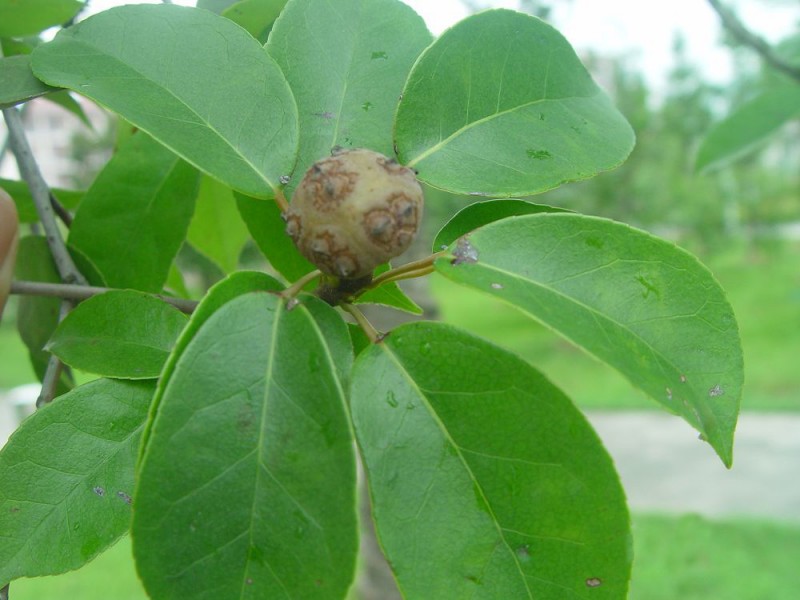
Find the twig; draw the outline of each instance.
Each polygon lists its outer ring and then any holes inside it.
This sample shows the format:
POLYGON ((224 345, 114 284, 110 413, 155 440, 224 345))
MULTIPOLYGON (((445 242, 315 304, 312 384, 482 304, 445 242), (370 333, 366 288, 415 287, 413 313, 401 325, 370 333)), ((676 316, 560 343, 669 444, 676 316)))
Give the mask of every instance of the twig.
MULTIPOLYGON (((11 284, 10 294, 56 297, 68 300, 78 301, 85 300, 96 295, 115 290, 113 288, 109 288, 68 284, 47 283, 15 280, 11 284)), ((154 296, 188 314, 193 312, 199 302, 161 295, 154 296)))
POLYGON ((718 0, 707 0, 719 17, 723 26, 727 30, 740 42, 757 52, 765 62, 775 69, 800 82, 800 67, 794 66, 777 55, 771 45, 762 38, 748 30, 732 11, 726 7, 718 0))
POLYGON ((309 283, 320 277, 322 273, 320 270, 315 270, 308 273, 300 278, 288 288, 281 293, 281 296, 285 298, 291 299, 298 295, 308 283, 309 283))
POLYGON ((15 156, 21 175, 28 185, 35 204, 40 221, 43 225, 50 250, 61 279, 66 283, 86 284, 86 281, 77 268, 68 252, 60 231, 56 223, 53 208, 50 201, 50 191, 33 156, 30 146, 24 133, 24 127, 19 114, 15 107, 2 110, 7 126, 11 150, 15 156))
MULTIPOLYGON (((61 360, 53 354, 51 354, 42 381, 42 385, 39 396, 36 401, 36 409, 40 408, 45 405, 50 403, 57 395, 57 388, 64 366, 61 360)), ((63 320, 74 306, 72 302, 68 300, 63 300, 60 306, 59 315, 59 323, 63 320)))
POLYGON ((50 203, 57 216, 58 216, 67 228, 70 228, 72 224, 73 218, 72 214, 62 205, 52 193, 50 193, 50 203))
POLYGON ((380 342, 386 335, 377 331, 367 319, 361 310, 349 303, 345 303, 340 306, 346 311, 351 314, 369 339, 371 343, 375 344, 380 342))
POLYGON ((442 251, 419 260, 411 262, 386 272, 375 278, 365 289, 373 289, 387 282, 422 276, 428 274, 432 271, 433 265, 436 259, 445 255, 447 251, 442 251))

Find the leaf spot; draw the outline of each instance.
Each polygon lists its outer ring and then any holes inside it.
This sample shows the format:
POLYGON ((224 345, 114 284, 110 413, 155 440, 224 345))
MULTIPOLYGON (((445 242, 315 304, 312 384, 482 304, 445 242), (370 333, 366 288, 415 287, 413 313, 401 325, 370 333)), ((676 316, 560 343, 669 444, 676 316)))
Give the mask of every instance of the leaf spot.
POLYGON ((492 283, 491 286, 492 289, 499 290, 504 289, 504 287, 502 284, 498 283, 492 283))
POLYGON ((387 404, 391 407, 394 408, 398 407, 399 403, 394 394, 392 391, 389 391, 387 395, 386 400, 387 404))
POLYGON ((372 102, 366 101, 361 105, 362 111, 363 109, 366 113, 367 112, 374 106, 372 102))
POLYGON ((288 175, 283 175, 279 177, 279 182, 283 185, 285 185, 289 183, 291 179, 292 178, 288 175))
POLYGON ((131 496, 126 493, 122 491, 118 491, 116 495, 127 504, 130 505, 132 504, 132 500, 131 496))
POLYGON ((298 299, 296 298, 292 298, 286 302, 286 310, 290 312, 291 311, 295 309, 300 303, 298 299))
POLYGON ((251 585, 253 584, 253 580, 252 578, 248 578, 247 580, 246 578, 246 585, 251 585))
POLYGON ((685 375, 681 374, 680 377, 680 382, 682 383, 686 383, 687 381, 687 379, 685 375))
POLYGON ((96 486, 93 488, 93 492, 100 497, 103 497, 105 494, 105 489, 99 486, 96 486))
POLYGON ((718 384, 717 384, 709 390, 709 397, 713 397, 712 398, 721 396, 725 394, 725 392, 723 388, 718 384))
POLYGON ((602 584, 602 580, 598 578, 591 578, 587 579, 585 583, 586 583, 587 587, 594 588, 600 587, 602 584))
POLYGON ((544 160, 551 159, 552 155, 549 151, 545 150, 527 149, 526 152, 528 158, 535 160, 544 160))
POLYGON ((590 236, 585 239, 586 245, 596 249, 602 249, 605 243, 603 239, 599 237, 595 236, 590 236))
POLYGON ((521 562, 528 562, 530 559, 530 549, 528 544, 520 545, 516 550, 516 554, 518 558, 521 562))
POLYGON ((672 388, 667 387, 666 390, 667 398, 670 402, 673 398, 673 393, 671 389, 672 388))
POLYGON ((451 263, 455 266, 467 263, 477 263, 479 256, 478 251, 470 242, 466 237, 461 237, 458 242, 454 254, 454 259, 451 263))
POLYGON ((321 118, 326 120, 330 120, 334 118, 335 114, 329 111, 325 111, 323 112, 313 113, 313 115, 321 118))
POLYGON ((10 510, 11 513, 18 513, 20 510, 20 508, 15 506, 13 507, 11 507, 10 510))
POLYGON ((371 60, 375 60, 379 59, 386 60, 389 58, 388 54, 384 51, 375 51, 371 53, 371 60))
POLYGON ((642 293, 642 297, 646 299, 652 293, 658 298, 660 298, 660 290, 656 287, 642 275, 638 275, 635 279, 637 280, 639 284, 643 286, 644 289, 642 293))

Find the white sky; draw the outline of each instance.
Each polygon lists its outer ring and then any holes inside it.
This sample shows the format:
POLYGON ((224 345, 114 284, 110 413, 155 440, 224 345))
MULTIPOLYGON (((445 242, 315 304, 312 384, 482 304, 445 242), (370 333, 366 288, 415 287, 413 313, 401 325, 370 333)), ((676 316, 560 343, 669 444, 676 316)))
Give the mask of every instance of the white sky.
MULTIPOLYGON (((721 35, 719 21, 705 0, 550 0, 552 8, 551 23, 560 30, 580 54, 591 50, 599 54, 630 56, 633 64, 642 69, 654 90, 663 89, 666 75, 672 63, 672 46, 675 33, 680 31, 685 38, 689 54, 694 57, 708 81, 723 83, 731 78, 733 67, 730 53, 718 44, 721 35)), ((736 9, 751 29, 773 42, 797 30, 797 8, 786 2, 784 6, 759 0, 726 0, 726 4, 736 9)), ((459 0, 402 0, 421 14, 435 36, 468 15, 468 11, 459 0)), ((90 12, 96 12, 126 2, 122 0, 90 0, 90 12)), ((519 8, 519 0, 484 0, 478 4, 515 9, 519 8)), ((173 0, 175 4, 194 5, 196 0, 173 0)), ((141 2, 157 2, 161 0, 137 0, 141 2)))

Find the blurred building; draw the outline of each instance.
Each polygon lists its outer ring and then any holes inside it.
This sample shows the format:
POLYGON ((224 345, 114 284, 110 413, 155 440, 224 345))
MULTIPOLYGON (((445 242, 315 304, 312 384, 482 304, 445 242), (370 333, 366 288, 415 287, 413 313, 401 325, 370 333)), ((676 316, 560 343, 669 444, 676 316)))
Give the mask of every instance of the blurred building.
MULTIPOLYGON (((27 136, 42 173, 50 186, 70 188, 74 187, 73 178, 76 168, 76 161, 72 149, 75 136, 82 134, 90 138, 99 137, 109 124, 109 115, 92 102, 79 97, 75 98, 92 127, 90 127, 75 115, 59 105, 44 98, 39 98, 25 104, 21 110, 27 136)), ((0 173, 0 177, 8 179, 19 179, 16 162, 7 144, 7 133, 4 121, 0 120, 0 173)))

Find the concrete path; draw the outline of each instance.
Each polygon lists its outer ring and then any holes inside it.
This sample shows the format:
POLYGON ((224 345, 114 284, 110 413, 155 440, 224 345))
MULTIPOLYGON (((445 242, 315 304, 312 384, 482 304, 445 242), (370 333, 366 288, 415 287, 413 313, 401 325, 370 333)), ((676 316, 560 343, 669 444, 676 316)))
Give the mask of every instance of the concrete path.
POLYGON ((794 414, 758 413, 745 413, 740 416, 735 439, 733 469, 727 470, 708 444, 700 441, 696 431, 679 418, 657 412, 603 413, 594 412, 587 415, 614 459, 632 510, 679 513, 693 512, 711 517, 750 516, 787 521, 800 522, 800 416, 794 414))
MULTIPOLYGON (((683 513, 692 512, 715 518, 730 516, 754 516, 785 521, 800 522, 800 415, 744 413, 740 418, 734 449, 734 468, 728 471, 709 446, 698 439, 697 433, 679 418, 656 412, 592 412, 587 415, 616 462, 632 511, 683 513)), ((0 395, 0 447, 16 426, 15 410, 11 400, 0 395)))

